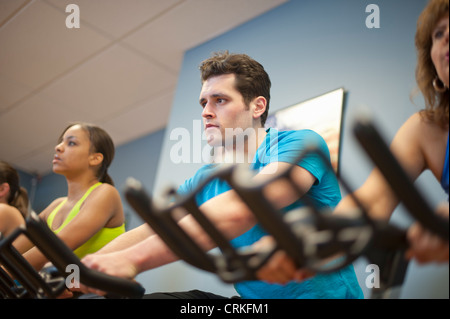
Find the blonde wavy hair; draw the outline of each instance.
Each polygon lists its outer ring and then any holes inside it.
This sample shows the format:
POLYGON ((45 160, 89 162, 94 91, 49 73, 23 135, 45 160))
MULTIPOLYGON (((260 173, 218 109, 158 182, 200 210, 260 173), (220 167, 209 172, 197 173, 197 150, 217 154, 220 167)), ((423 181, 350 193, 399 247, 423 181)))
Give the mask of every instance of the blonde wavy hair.
POLYGON ((448 129, 449 115, 449 90, 440 93, 435 90, 432 83, 437 76, 436 70, 431 58, 432 38, 432 33, 440 19, 449 15, 449 0, 430 0, 428 4, 420 16, 417 23, 417 29, 415 37, 415 41, 418 57, 418 61, 416 71, 416 80, 419 88, 422 93, 425 100, 425 109, 421 111, 422 116, 429 120, 433 121, 444 129, 448 129))

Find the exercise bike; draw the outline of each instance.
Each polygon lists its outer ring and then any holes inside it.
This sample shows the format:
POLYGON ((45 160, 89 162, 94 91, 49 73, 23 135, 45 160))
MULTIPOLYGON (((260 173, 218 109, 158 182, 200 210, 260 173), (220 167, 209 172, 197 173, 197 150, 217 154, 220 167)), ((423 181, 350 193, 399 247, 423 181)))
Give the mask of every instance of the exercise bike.
MULTIPOLYGON (((392 298, 391 292, 403 283, 408 264, 403 256, 408 247, 405 230, 383 221, 371 219, 365 208, 352 194, 352 190, 342 176, 338 176, 340 183, 358 205, 358 211, 347 216, 337 216, 328 209, 318 208, 312 200, 304 199, 304 206, 293 210, 283 215, 264 195, 264 189, 273 182, 283 180, 287 182, 295 192, 302 193, 292 179, 292 168, 285 171, 262 183, 255 184, 251 181, 252 173, 241 165, 229 165, 219 169, 188 195, 178 195, 175 188, 168 189, 160 198, 151 198, 141 183, 135 179, 128 179, 125 194, 128 202, 144 221, 148 223, 169 248, 183 260, 197 268, 216 274, 223 282, 230 283, 257 279, 256 273, 278 249, 282 249, 293 259, 298 268, 305 268, 317 273, 329 273, 347 266, 360 257, 366 257, 370 263, 378 265, 380 270, 380 287, 372 289, 372 298, 392 298), (275 240, 275 245, 266 251, 255 251, 250 248, 238 249, 234 248, 229 241, 200 210, 195 200, 195 195, 214 179, 221 179, 227 182, 230 186, 252 211, 261 225, 275 240), (177 224, 180 217, 180 211, 191 215, 221 250, 219 254, 206 252, 177 224)), ((409 213, 426 228, 448 242, 449 226, 448 220, 434 214, 433 210, 414 185, 390 151, 373 122, 368 119, 362 119, 356 122, 353 131, 358 141, 385 177, 398 198, 407 208, 409 213)), ((330 164, 322 153, 312 147, 299 154, 298 161, 310 153, 318 154, 326 164, 330 164)))

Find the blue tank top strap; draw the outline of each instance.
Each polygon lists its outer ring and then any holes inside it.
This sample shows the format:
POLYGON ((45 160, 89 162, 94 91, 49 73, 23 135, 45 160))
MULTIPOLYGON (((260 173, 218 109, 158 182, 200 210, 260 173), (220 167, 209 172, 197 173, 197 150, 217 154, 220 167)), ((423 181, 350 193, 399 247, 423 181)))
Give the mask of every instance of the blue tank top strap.
POLYGON ((449 138, 447 141, 446 153, 445 157, 444 166, 441 178, 441 185, 444 190, 447 194, 448 196, 449 192, 449 138))

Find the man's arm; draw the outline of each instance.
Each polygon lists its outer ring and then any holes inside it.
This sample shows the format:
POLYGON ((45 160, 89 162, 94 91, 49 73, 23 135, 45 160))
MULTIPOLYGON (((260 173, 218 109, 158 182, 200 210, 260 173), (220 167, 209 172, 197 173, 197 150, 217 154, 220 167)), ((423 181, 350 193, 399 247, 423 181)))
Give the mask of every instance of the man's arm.
MULTIPOLYGON (((87 266, 119 277, 132 278, 141 272, 167 264, 179 259, 157 235, 152 235, 134 246, 108 254, 86 256, 83 260, 87 266)), ((250 210, 234 191, 230 190, 209 200, 200 206, 200 210, 204 213, 227 238, 232 239, 244 233, 256 224, 257 220, 250 210)), ((289 205, 299 198, 299 194, 288 190, 290 188, 278 181, 277 185, 271 185, 264 194, 278 207, 283 207, 289 205)), ((216 247, 209 237, 189 214, 180 220, 179 224, 206 251, 216 247)), ((295 181, 306 194, 315 181, 315 177, 303 168, 295 166, 292 173, 295 181)), ((269 164, 258 174, 254 178, 256 182, 262 181, 275 175, 288 168, 291 164, 278 162, 269 164)))

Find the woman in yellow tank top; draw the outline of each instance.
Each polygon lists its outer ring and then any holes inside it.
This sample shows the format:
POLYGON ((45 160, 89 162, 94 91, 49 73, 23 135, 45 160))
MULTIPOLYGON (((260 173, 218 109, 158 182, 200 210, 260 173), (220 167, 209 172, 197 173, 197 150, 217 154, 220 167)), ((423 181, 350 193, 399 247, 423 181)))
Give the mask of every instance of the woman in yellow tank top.
MULTIPOLYGON (((68 126, 63 132, 55 148, 55 154, 53 160, 53 172, 63 175, 66 179, 68 188, 68 193, 66 197, 56 199, 45 209, 39 215, 58 236, 81 258, 85 255, 97 251, 114 238, 125 232, 124 223, 124 216, 120 196, 107 172, 114 156, 114 145, 109 135, 102 129, 94 125, 83 123, 77 123, 68 126)), ((25 238, 21 237, 13 244, 36 269, 42 268, 47 262, 45 256, 25 238)))

